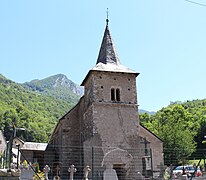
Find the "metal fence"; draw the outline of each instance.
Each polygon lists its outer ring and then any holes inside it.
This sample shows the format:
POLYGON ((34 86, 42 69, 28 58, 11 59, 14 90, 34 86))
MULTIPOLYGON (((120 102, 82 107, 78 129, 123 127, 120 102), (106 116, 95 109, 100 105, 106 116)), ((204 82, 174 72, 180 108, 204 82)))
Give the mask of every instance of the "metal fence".
MULTIPOLYGON (((164 155, 163 152, 159 152, 159 157, 154 157, 154 152, 150 149, 133 149, 110 147, 90 147, 58 146, 48 145, 45 151, 20 151, 19 161, 14 161, 10 168, 13 168, 19 162, 19 167, 22 171, 22 178, 20 179, 32 179, 36 172, 37 180, 43 171, 46 177, 48 172, 48 179, 53 179, 58 177, 62 179, 80 179, 105 180, 110 178, 119 180, 136 179, 176 179, 179 177, 174 177, 172 173, 174 168, 178 165, 195 164, 199 167, 204 174, 205 169, 205 158, 204 153, 206 150, 199 150, 193 157, 189 158, 182 157, 177 164, 177 158, 170 159, 170 164, 165 164, 163 159, 164 155), (49 169, 45 170, 45 165, 48 165, 49 169), (24 175, 27 178, 23 178, 24 175)), ((174 150, 167 150, 167 154, 174 154, 174 150)), ((187 179, 192 178, 188 176, 187 179)), ((16 157, 12 158, 16 160, 16 157)), ((203 177, 203 174, 199 178, 203 177)))
MULTIPOLYGON (((48 164, 51 168, 50 174, 51 178, 55 176, 60 176, 64 179, 69 179, 70 174, 68 171, 71 167, 71 165, 75 165, 77 170, 74 176, 77 179, 82 179, 87 172, 89 179, 104 179, 104 177, 111 176, 120 179, 129 179, 143 176, 148 178, 152 178, 154 170, 157 174, 161 167, 154 167, 155 162, 152 161, 152 155, 150 150, 145 156, 145 149, 132 149, 109 147, 66 147, 48 146, 45 152, 44 160, 44 164, 48 164)), ((161 163, 158 164, 161 166, 161 163)))

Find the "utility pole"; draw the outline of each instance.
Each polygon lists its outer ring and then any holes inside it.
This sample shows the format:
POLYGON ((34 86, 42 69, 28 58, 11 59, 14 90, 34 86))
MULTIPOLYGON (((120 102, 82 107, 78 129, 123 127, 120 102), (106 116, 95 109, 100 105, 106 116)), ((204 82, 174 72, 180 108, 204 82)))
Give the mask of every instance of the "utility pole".
POLYGON ((13 144, 13 140, 16 135, 15 118, 12 123, 12 131, 13 129, 9 142, 9 163, 8 167, 9 169, 7 170, 11 171, 12 155, 13 157, 12 150, 13 144))

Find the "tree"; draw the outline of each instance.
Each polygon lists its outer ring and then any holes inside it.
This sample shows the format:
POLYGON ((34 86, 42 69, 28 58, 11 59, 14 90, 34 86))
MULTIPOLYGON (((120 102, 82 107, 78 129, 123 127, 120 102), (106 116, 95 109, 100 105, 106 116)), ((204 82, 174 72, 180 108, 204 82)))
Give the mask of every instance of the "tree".
POLYGON ((159 111, 148 119, 146 121, 141 119, 145 117, 146 116, 140 116, 140 118, 143 124, 145 126, 153 132, 158 136, 164 141, 164 151, 165 163, 168 164, 175 164, 184 159, 188 158, 196 149, 196 143, 194 140, 195 135, 197 134, 197 129, 200 127, 194 122, 192 114, 185 110, 183 106, 180 104, 175 104, 170 106, 169 106, 159 111))
POLYGON ((10 138, 12 131, 12 124, 15 123, 15 122, 18 117, 15 110, 13 109, 8 109, 10 110, 6 110, 3 115, 2 118, 4 121, 3 126, 4 130, 4 134, 7 140, 10 138))

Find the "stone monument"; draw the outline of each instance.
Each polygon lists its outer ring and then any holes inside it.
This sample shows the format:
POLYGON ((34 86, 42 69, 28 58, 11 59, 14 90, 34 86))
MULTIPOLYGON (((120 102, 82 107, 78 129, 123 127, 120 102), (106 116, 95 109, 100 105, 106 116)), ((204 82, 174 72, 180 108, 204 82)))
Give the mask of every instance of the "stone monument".
POLYGON ((118 180, 117 174, 115 170, 113 169, 113 165, 111 164, 107 164, 106 166, 106 170, 104 172, 104 180, 118 180))
POLYGON ((68 172, 70 172, 70 179, 68 180, 73 180, 74 174, 77 170, 74 165, 71 165, 69 169, 68 168, 68 172))
POLYGON ((89 166, 87 165, 84 169, 84 175, 83 180, 89 180, 88 177, 89 173, 91 170, 89 166))
POLYGON ((45 180, 49 180, 48 176, 49 170, 50 172, 50 167, 47 165, 45 165, 44 169, 43 167, 43 171, 45 174, 45 180))

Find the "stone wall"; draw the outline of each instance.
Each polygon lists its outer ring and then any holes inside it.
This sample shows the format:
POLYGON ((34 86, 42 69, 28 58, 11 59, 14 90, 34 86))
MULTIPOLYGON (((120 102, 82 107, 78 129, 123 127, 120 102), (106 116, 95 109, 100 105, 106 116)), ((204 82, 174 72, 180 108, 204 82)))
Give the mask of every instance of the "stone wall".
POLYGON ((62 123, 61 130, 62 134, 61 139, 62 140, 61 153, 59 154, 60 160, 63 166, 62 165, 62 170, 61 170, 64 175, 65 176, 61 178, 69 178, 68 168, 73 164, 79 169, 81 168, 81 145, 80 134, 81 136, 80 129, 80 121, 78 112, 79 110, 79 106, 77 105, 69 112, 71 113, 66 114, 63 121, 60 123, 62 123))
POLYGON ((152 151, 153 170, 155 171, 159 171, 160 170, 158 166, 160 166, 160 164, 164 164, 163 161, 164 163, 163 156, 163 142, 156 136, 148 130, 142 126, 140 126, 140 133, 139 133, 141 137, 146 138, 146 140, 150 142, 150 147, 152 151))
MULTIPOLYGON (((93 176, 97 176, 97 174, 103 174, 105 167, 102 163, 106 154, 112 150, 119 148, 123 151, 125 151, 132 156, 130 167, 130 172, 126 172, 128 177, 134 175, 136 171, 141 171, 142 167, 141 164, 142 158, 141 151, 139 151, 140 146, 138 133, 139 121, 137 106, 136 87, 136 78, 135 74, 131 74, 108 72, 100 72, 92 71, 90 75, 85 83, 85 91, 84 108, 82 122, 82 126, 84 150, 84 163, 89 165, 93 165, 93 176), (120 101, 115 102, 111 100, 111 88, 116 88, 120 89, 120 101)), ((126 170, 127 168, 124 162, 120 161, 117 155, 113 160, 114 165, 118 166, 122 166, 126 170)))
POLYGON ((120 100, 121 98, 120 102, 125 103, 133 104, 137 104, 136 85, 136 78, 135 74, 129 74, 123 73, 117 72, 119 73, 99 71, 95 71, 93 72, 92 72, 90 80, 93 80, 93 82, 89 82, 88 84, 90 85, 92 84, 93 85, 92 90, 94 95, 92 96, 96 99, 93 100, 97 102, 102 101, 107 102, 111 102, 111 88, 120 88, 120 93, 121 95, 120 100))

